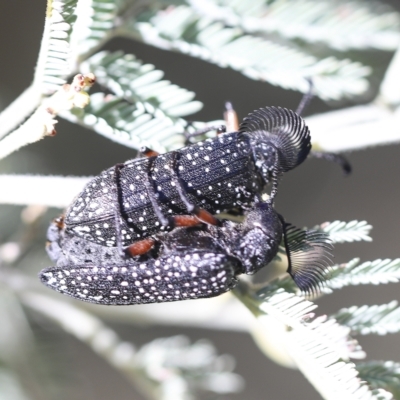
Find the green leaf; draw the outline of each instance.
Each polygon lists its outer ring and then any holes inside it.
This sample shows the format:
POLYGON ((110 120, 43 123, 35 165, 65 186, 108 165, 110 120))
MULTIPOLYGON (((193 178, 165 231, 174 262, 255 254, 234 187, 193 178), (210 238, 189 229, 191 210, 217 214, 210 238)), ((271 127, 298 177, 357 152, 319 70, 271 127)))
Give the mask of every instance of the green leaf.
POLYGON ((233 2, 229 0, 188 0, 189 4, 200 14, 205 17, 220 21, 229 26, 239 27, 248 33, 262 35, 275 33, 289 39, 299 39, 311 43, 323 43, 333 48, 340 50, 374 48, 384 50, 393 50, 397 48, 400 37, 400 16, 396 11, 387 5, 376 1, 359 1, 303 0, 289 0, 259 1, 247 0, 233 2))
POLYGON ((198 101, 192 101, 195 96, 195 93, 179 87, 166 80, 162 80, 164 73, 150 64, 144 64, 133 55, 124 53, 120 51, 115 53, 101 52, 92 57, 82 64, 83 69, 93 72, 96 76, 98 83, 115 93, 118 97, 123 98, 132 103, 141 102, 146 105, 149 112, 156 114, 161 111, 165 116, 173 120, 179 117, 194 113, 198 111, 202 108, 202 103, 198 101))
POLYGON ((286 337, 283 341, 290 356, 295 362, 298 367, 325 399, 349 398, 366 399, 379 399, 380 394, 371 392, 357 376, 357 372, 353 363, 347 361, 349 357, 363 357, 365 354, 355 340, 348 336, 350 330, 346 327, 339 325, 335 320, 329 320, 324 316, 313 318, 313 311, 317 306, 309 301, 280 289, 269 287, 257 292, 249 303, 249 294, 240 292, 237 296, 247 304, 252 303, 251 308, 262 323, 264 317, 262 313, 277 320, 291 329, 281 330, 286 337), (258 309, 255 313, 254 306, 258 309))
POLYGON ((162 79, 164 73, 150 64, 144 64, 133 55, 120 52, 111 53, 104 51, 95 55, 82 64, 82 70, 95 73, 98 83, 108 91, 115 94, 96 93, 92 95, 90 105, 83 110, 63 113, 63 117, 93 130, 117 142, 136 149, 147 146, 159 152, 163 152, 183 147, 185 141, 184 130, 192 131, 209 126, 221 125, 221 121, 212 122, 208 124, 201 122, 193 122, 189 130, 188 122, 180 117, 197 112, 202 107, 202 103, 193 99, 196 94, 162 79))
POLYGON ((338 221, 330 222, 323 224, 319 227, 322 231, 328 233, 333 243, 339 243, 359 241, 367 241, 369 242, 373 240, 369 235, 372 226, 365 221, 360 221, 354 220, 349 222, 338 221))
POLYGON ((85 58, 85 55, 97 49, 108 40, 115 36, 116 20, 119 9, 120 1, 114 0, 83 0, 78 3, 76 11, 77 16, 77 20, 72 33, 72 45, 75 58, 85 58))
POLYGON ((363 363, 357 363, 356 367, 359 372, 360 378, 364 380, 368 383, 370 387, 375 388, 382 388, 387 390, 395 394, 396 399, 400 398, 400 363, 392 361, 370 361, 363 363))
POLYGON ((362 334, 360 335, 375 334, 384 335, 390 333, 396 333, 400 331, 400 309, 397 301, 393 301, 387 304, 369 306, 365 305, 360 307, 354 306, 342 309, 331 317, 336 320, 342 325, 349 327, 354 334, 362 334))
POLYGON ((365 262, 359 265, 360 259, 356 258, 343 265, 336 265, 331 268, 330 277, 326 282, 326 285, 322 288, 322 292, 331 294, 334 289, 340 289, 346 286, 352 285, 369 284, 384 284, 392 282, 398 282, 400 278, 400 259, 391 260, 389 259, 378 259, 374 261, 365 262))
POLYGON ((76 19, 75 12, 78 0, 54 0, 50 2, 47 10, 43 37, 34 79, 35 84, 40 85, 43 94, 50 94, 57 90, 60 86, 66 82, 66 78, 70 75, 71 71, 70 63, 71 57, 70 38, 71 40, 72 27, 76 19))
MULTIPOLYGON (((131 148, 138 150, 143 146, 147 146, 158 152, 165 152, 183 147, 186 138, 183 134, 186 129, 188 122, 183 119, 165 115, 161 109, 155 110, 153 106, 147 102, 137 102, 133 104, 124 99, 117 96, 109 95, 100 92, 92 95, 90 104, 83 110, 75 109, 71 112, 64 112, 59 114, 64 118, 94 131, 116 142, 131 148)), ((212 121, 208 123, 200 122, 193 122, 191 130, 201 129, 207 126, 220 126, 224 121, 212 121)))
POLYGON ((135 19, 131 19, 126 25, 125 34, 130 35, 146 43, 165 49, 177 51, 214 63, 222 67, 229 67, 239 71, 251 79, 266 81, 284 88, 298 90, 305 92, 309 89, 308 78, 312 77, 316 94, 325 99, 338 99, 344 96, 349 96, 361 94, 368 88, 368 83, 365 78, 370 72, 370 68, 348 60, 339 60, 333 57, 319 59, 312 55, 299 50, 298 46, 286 45, 260 37, 246 34, 241 28, 228 27, 212 18, 199 15, 192 9, 186 6, 170 7, 168 11, 152 12, 147 11, 135 19))
POLYGON ((172 120, 162 113, 154 114, 148 111, 145 104, 138 102, 134 104, 130 104, 123 98, 107 95, 103 93, 97 93, 91 96, 91 104, 84 110, 74 110, 74 113, 70 112, 60 114, 62 117, 90 129, 116 142, 138 150, 143 146, 147 146, 157 151, 162 152, 182 147, 184 143, 184 138, 183 134, 186 123, 183 119, 172 120))

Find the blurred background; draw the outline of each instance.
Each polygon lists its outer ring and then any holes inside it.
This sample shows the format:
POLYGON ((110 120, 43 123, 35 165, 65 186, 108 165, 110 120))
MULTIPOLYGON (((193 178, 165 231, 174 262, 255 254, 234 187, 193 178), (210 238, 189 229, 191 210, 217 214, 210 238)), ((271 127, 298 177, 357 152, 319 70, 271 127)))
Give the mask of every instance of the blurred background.
MULTIPOLYGON (((346 262, 355 257, 360 257, 362 261, 400 257, 400 194, 398 179, 400 175, 400 144, 358 151, 347 155, 353 167, 353 173, 345 178, 337 165, 312 158, 285 176, 281 183, 276 208, 287 220, 298 226, 312 226, 326 221, 341 220, 367 220, 373 227, 372 234, 373 242, 337 245, 334 252, 336 263, 346 262)), ((128 380, 85 345, 39 314, 25 309, 29 324, 26 334, 35 341, 35 346, 29 347, 29 364, 19 363, 22 382, 31 399, 110 399, 127 400, 144 398, 132 386, 128 380)), ((204 108, 192 119, 208 121, 221 118, 225 100, 231 100, 241 119, 254 109, 269 105, 296 109, 302 94, 248 79, 238 72, 223 68, 180 54, 165 51, 126 39, 116 39, 107 44, 106 49, 131 52, 144 62, 154 64, 165 73, 165 78, 196 93, 196 98, 204 103, 204 108)), ((287 369, 275 364, 263 355, 247 333, 208 329, 167 326, 156 326, 124 320, 114 321, 108 312, 107 322, 124 340, 132 342, 138 347, 156 338, 184 334, 193 342, 203 338, 211 341, 220 354, 231 354, 236 360, 235 372, 244 377, 245 387, 242 392, 227 395, 223 398, 248 400, 301 398, 320 399, 320 396, 298 371, 287 369)), ((89 176, 97 174, 104 169, 135 156, 134 151, 112 142, 101 136, 60 119, 57 128, 57 135, 26 147, 0 162, 0 173, 89 176)), ((12 1, 0 3, 0 47, 2 56, 0 66, 0 108, 4 108, 31 83, 42 34, 45 2, 12 1)), ((51 265, 44 248, 46 228, 51 219, 60 214, 61 209, 50 209, 29 233, 24 232, 21 222, 23 207, 0 205, 0 239, 2 243, 17 241, 28 234, 35 238, 26 249, 17 267, 34 278, 41 269, 51 265)), ((351 50, 348 55, 373 67, 371 89, 362 96, 335 102, 324 102, 315 97, 304 116, 369 102, 375 97, 385 70, 391 59, 393 53, 376 50, 361 51, 351 50)), ((380 304, 399 298, 398 284, 375 286, 348 287, 318 301, 318 314, 331 313, 349 305, 380 304)), ((399 335, 375 336, 371 335, 358 338, 369 359, 400 361, 399 335)), ((176 303, 166 304, 165 312, 176 313, 176 303)), ((6 301, 8 294, 0 286, 0 296, 6 301)), ((385 1, 400 11, 400 3, 385 1)), ((204 300, 204 307, 212 307, 213 300, 204 300)), ((20 332, 15 332, 16 337, 25 336, 20 332)))

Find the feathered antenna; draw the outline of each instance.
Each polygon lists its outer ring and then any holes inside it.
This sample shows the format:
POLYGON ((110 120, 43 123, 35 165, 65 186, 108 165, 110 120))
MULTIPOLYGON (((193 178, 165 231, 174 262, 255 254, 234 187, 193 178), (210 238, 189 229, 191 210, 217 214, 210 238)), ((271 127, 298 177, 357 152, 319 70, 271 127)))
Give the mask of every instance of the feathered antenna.
POLYGON ((312 294, 319 289, 325 277, 325 271, 332 263, 331 259, 332 255, 330 252, 333 248, 331 240, 327 234, 316 230, 305 230, 297 228, 290 224, 283 222, 283 235, 285 247, 288 259, 288 267, 287 271, 291 276, 300 290, 308 294, 312 294))
POLYGON ((280 173, 287 172, 303 162, 309 153, 311 148, 311 139, 309 130, 302 118, 293 111, 285 108, 275 107, 266 107, 252 112, 244 119, 240 126, 239 132, 250 134, 258 132, 262 132, 273 146, 276 148, 279 154, 279 164, 278 169, 280 173))

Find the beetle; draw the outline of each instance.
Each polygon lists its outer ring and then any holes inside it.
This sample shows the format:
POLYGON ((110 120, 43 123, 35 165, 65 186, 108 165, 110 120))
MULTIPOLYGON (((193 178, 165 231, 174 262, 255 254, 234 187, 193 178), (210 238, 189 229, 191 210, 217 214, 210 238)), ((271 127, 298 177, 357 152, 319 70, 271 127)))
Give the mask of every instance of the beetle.
MULTIPOLYGON (((267 185, 272 182, 271 198, 276 194, 279 177, 304 161, 311 149, 309 131, 303 119, 293 111, 277 107, 267 107, 255 111, 245 118, 238 131, 223 134, 159 156, 147 150, 148 157, 130 160, 104 171, 88 183, 69 208, 66 213, 56 224, 60 238, 64 235, 73 235, 106 247, 115 247, 119 237, 130 256, 145 254, 155 243, 153 236, 159 232, 168 231, 180 226, 196 225, 200 222, 216 225, 220 224, 215 214, 238 209, 239 214, 250 208, 258 196, 263 193, 267 185), (120 231, 115 230, 115 211, 121 216, 120 231)), ((59 251, 54 240, 48 252, 59 251)))
MULTIPOLYGON (((265 266, 276 256, 282 237, 288 258, 288 271, 300 289, 306 292, 314 291, 322 282, 325 269, 330 263, 330 240, 324 232, 300 230, 284 222, 282 217, 274 210, 272 199, 265 201, 256 201, 246 214, 243 222, 238 224, 228 220, 222 220, 220 226, 206 224, 190 227, 179 227, 171 232, 158 234, 158 249, 136 258, 127 257, 122 251, 120 243, 115 247, 108 247, 73 235, 64 237, 63 245, 65 252, 59 256, 56 267, 47 268, 41 272, 40 279, 47 286, 59 292, 84 301, 105 305, 129 305, 214 297, 234 288, 238 282, 237 277, 241 274, 253 274, 265 266)), ((122 220, 117 216, 116 225, 122 220)))
MULTIPOLYGON (((306 95, 296 112, 281 107, 265 107, 248 114, 238 129, 185 147, 179 150, 160 155, 147 148, 142 150, 146 158, 130 160, 105 171, 88 183, 63 216, 53 221, 48 230, 48 254, 57 265, 41 272, 42 282, 58 291, 101 304, 134 304, 152 301, 169 301, 140 298, 140 292, 135 294, 118 296, 108 293, 107 300, 99 300, 101 289, 110 287, 109 277, 130 285, 131 278, 122 280, 127 271, 137 270, 154 271, 161 265, 167 265, 174 259, 185 260, 186 256, 200 257, 209 253, 207 262, 200 261, 192 268, 199 268, 213 279, 211 268, 230 273, 227 283, 218 290, 194 297, 210 297, 234 287, 237 275, 244 273, 251 274, 268 263, 276 254, 282 234, 289 262, 288 271, 302 291, 312 291, 322 279, 320 274, 328 257, 317 258, 317 250, 328 246, 329 239, 303 231, 294 236, 272 207, 280 176, 300 164, 310 153, 311 144, 309 130, 300 115, 310 97, 306 95), (255 263, 237 252, 248 244, 241 238, 248 230, 255 233, 259 228, 274 239, 268 239, 266 244, 255 239, 248 247, 255 253, 262 255, 262 263, 255 263), (236 225, 231 221, 216 219, 215 214, 235 211, 246 216, 242 224, 236 225), (86 277, 92 284, 85 283, 85 292, 73 292, 77 279, 65 284, 74 274, 78 274, 78 281, 86 277), (270 182, 272 186, 268 207, 262 205, 261 196, 270 182), (304 260, 310 263, 308 270, 297 254, 302 243, 307 251, 304 260), (254 214, 262 222, 254 222, 254 214)), ((175 274, 182 274, 182 280, 177 280, 177 285, 188 284, 189 274, 185 261, 174 261, 175 274)), ((350 168, 346 160, 339 156, 327 153, 324 157, 340 163, 346 172, 350 168)), ((226 121, 234 119, 234 111, 228 107, 226 121)), ((322 157, 320 153, 312 152, 313 156, 322 157)))

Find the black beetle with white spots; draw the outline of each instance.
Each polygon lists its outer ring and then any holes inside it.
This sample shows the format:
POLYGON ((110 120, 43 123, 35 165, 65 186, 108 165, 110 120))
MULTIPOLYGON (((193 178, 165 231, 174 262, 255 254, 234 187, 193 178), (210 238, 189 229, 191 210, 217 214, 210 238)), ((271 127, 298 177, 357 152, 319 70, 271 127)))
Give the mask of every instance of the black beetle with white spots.
POLYGON ((324 233, 297 229, 286 223, 272 207, 280 176, 303 162, 311 150, 309 131, 303 119, 294 111, 276 107, 267 107, 255 111, 245 118, 238 131, 221 134, 217 136, 162 155, 152 152, 147 157, 130 160, 105 171, 93 179, 76 198, 63 217, 58 218, 49 227, 47 252, 56 265, 40 272, 41 281, 54 290, 81 300, 103 305, 127 305, 213 297, 232 289, 237 283, 237 275, 254 273, 268 264, 276 255, 282 240, 288 257, 288 271, 301 291, 312 292, 322 283, 325 268, 331 263, 329 257, 330 241, 324 233), (215 218, 215 214, 230 212, 245 216, 242 224, 215 218), (272 187, 269 199, 263 202, 262 195, 270 182, 272 187))

